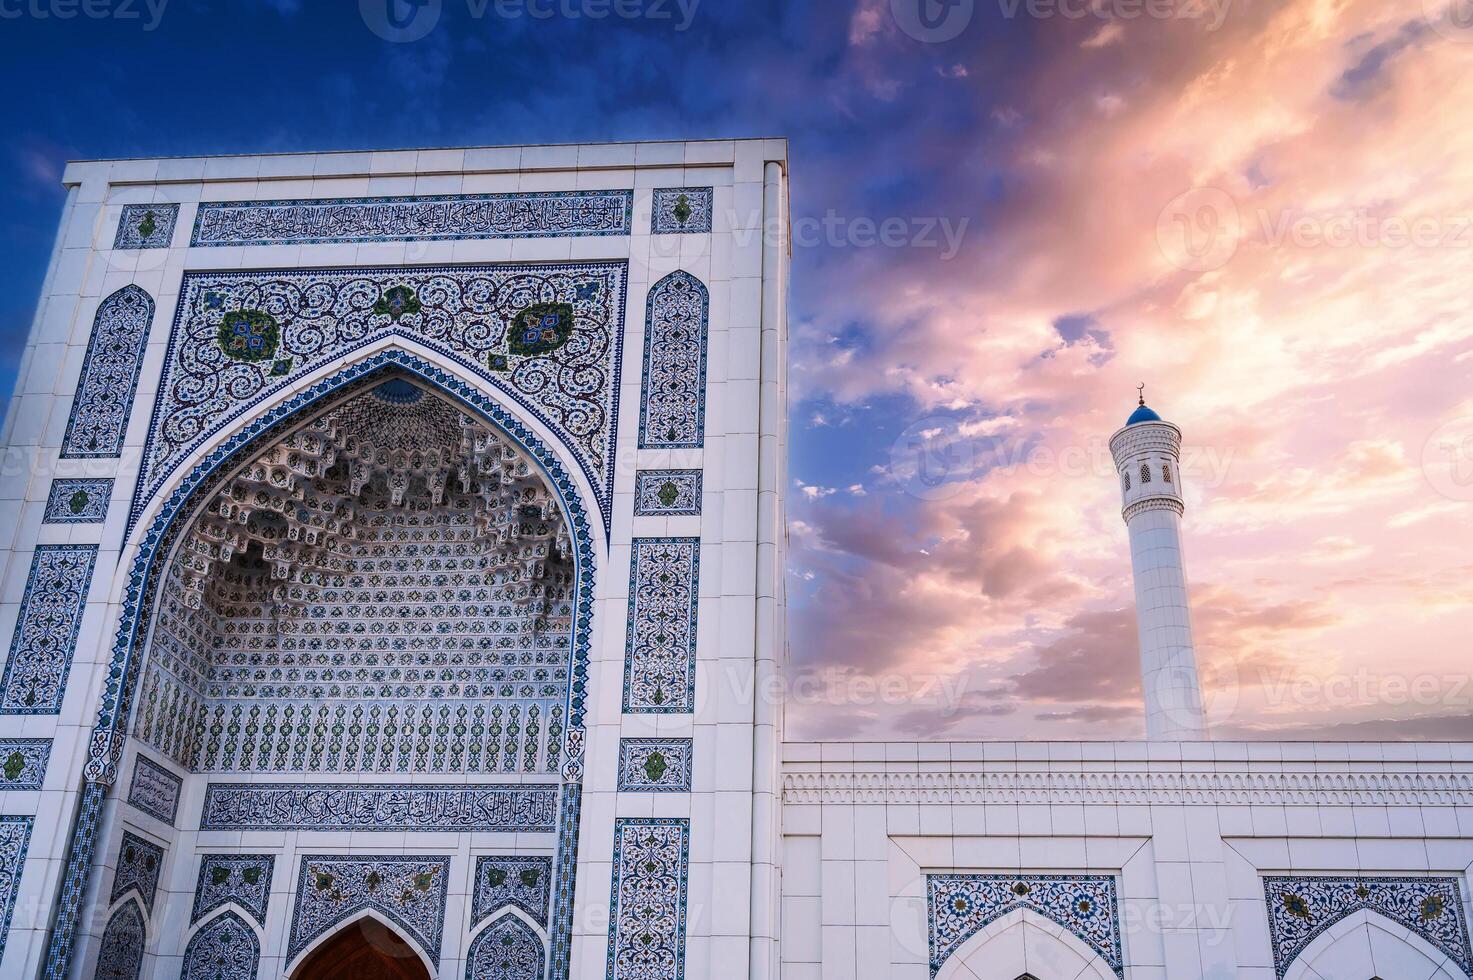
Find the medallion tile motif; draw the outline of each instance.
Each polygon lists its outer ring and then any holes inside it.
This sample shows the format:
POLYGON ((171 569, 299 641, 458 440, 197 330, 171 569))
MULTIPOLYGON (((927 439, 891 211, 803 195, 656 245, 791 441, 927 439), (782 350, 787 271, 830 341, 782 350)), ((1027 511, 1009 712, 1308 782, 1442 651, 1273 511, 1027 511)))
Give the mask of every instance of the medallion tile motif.
POLYGON ((113 913, 101 938, 94 980, 139 980, 146 942, 145 916, 137 901, 131 899, 113 913))
POLYGON ((32 816, 0 816, 0 957, 3 957, 19 889, 20 880, 27 852, 34 821, 32 816))
POLYGON ((689 820, 682 818, 617 818, 615 822, 610 927, 606 972, 607 980, 683 980, 685 971, 686 902, 688 882, 689 820))
POLYGON ((113 479, 57 479, 52 482, 43 516, 43 523, 63 524, 104 523, 106 516, 114 483, 113 479))
POLYGON ((0 683, 0 714, 54 714, 60 710, 98 550, 96 545, 38 545, 35 552, 20 607, 8 659, 0 683))
POLYGON ((176 204, 136 204, 124 205, 113 245, 114 250, 137 249, 154 249, 170 247, 178 216, 180 206, 176 204))
POLYGON ((212 854, 203 856, 190 919, 191 923, 201 920, 212 912, 228 903, 235 903, 264 927, 274 867, 274 856, 270 854, 212 854))
POLYGON ((193 246, 260 246, 264 245, 629 235, 633 196, 630 190, 604 190, 435 196, 203 203, 199 208, 191 242, 193 246))
POLYGON ((228 911, 208 923, 192 937, 186 949, 180 980, 256 980, 260 954, 260 946, 255 931, 242 919, 232 911, 228 911))
POLYGON ((382 785, 347 783, 320 784, 212 783, 207 788, 201 821, 201 830, 365 830, 464 831, 550 833, 555 830, 556 786, 552 784, 506 785, 382 785))
POLYGON ((52 744, 51 739, 0 739, 0 790, 36 791, 42 788, 49 761, 52 744))
POLYGON ((620 740, 619 772, 617 790, 632 792, 687 792, 691 789, 693 774, 693 761, 692 740, 687 738, 626 738, 620 740))
POLYGON ((540 925, 546 927, 551 889, 552 856, 505 856, 483 855, 476 858, 471 918, 472 926, 508 906, 514 906, 525 912, 540 925))
POLYGON ((927 886, 931 977, 936 975, 948 957, 970 938, 993 921, 1018 909, 1030 909, 1067 929, 1095 951, 1118 976, 1124 977, 1123 952, 1120 933, 1115 878, 1107 875, 1059 875, 935 874, 926 876, 927 886))
POLYGON ((139 377, 139 373, 155 308, 153 299, 137 286, 129 285, 110 295, 99 304, 84 360, 78 385, 61 448, 60 458, 110 458, 120 456, 139 377))
POLYGON ((1264 881, 1276 975, 1283 978, 1293 962, 1316 937, 1350 914, 1362 910, 1371 910, 1407 928, 1446 955, 1465 974, 1473 975, 1473 946, 1471 942, 1458 878, 1449 877, 1265 876, 1264 881))
POLYGON ((114 902, 132 890, 136 890, 146 910, 152 911, 164 857, 164 849, 125 830, 120 845, 117 866, 109 901, 114 902))
POLYGON ((172 826, 176 816, 183 783, 180 777, 140 754, 136 758, 127 796, 128 803, 142 811, 172 826))
POLYGON ((185 274, 143 458, 143 473, 131 512, 133 520, 184 458, 225 424, 305 374, 385 336, 398 333, 448 356, 535 415, 566 445, 596 492, 606 521, 612 486, 626 274, 624 262, 515 265, 185 274))
POLYGON ((698 469, 640 470, 636 475, 634 516, 699 516, 701 512, 703 485, 703 471, 698 469))
POLYGON ((401 928, 420 945, 438 967, 450 865, 449 856, 377 856, 366 858, 307 854, 302 859, 287 959, 292 959, 318 937, 365 910, 375 910, 401 928))
POLYGON ((648 296, 639 438, 639 448, 699 448, 703 446, 706 386, 709 298, 706 288, 692 274, 678 270, 653 285, 648 296))
POLYGON ((529 926, 516 916, 508 914, 504 916, 481 933, 471 944, 467 961, 466 980, 541 980, 544 974, 544 948, 541 940, 529 926))
POLYGON ((636 538, 632 543, 632 561, 622 710, 629 713, 688 713, 694 711, 698 590, 699 540, 695 538, 636 538))
POLYGON ((712 231, 713 187, 661 188, 654 190, 652 208, 652 233, 708 233, 712 231))

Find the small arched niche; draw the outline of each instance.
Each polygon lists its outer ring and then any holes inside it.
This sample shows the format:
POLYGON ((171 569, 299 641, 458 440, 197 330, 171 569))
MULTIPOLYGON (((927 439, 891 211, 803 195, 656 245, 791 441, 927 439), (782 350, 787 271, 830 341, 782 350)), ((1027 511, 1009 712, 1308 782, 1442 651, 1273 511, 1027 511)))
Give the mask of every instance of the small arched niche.
POLYGON ((164 570, 134 717, 134 733, 193 772, 439 772, 545 774, 558 772, 569 678, 575 569, 565 513, 542 471, 512 439, 446 393, 417 378, 396 374, 325 406, 307 410, 301 423, 267 444, 247 448, 234 471, 193 514, 164 570))
POLYGON ((431 974, 414 948, 394 931, 373 917, 365 917, 350 923, 311 952, 290 975, 290 980, 431 980, 431 974))

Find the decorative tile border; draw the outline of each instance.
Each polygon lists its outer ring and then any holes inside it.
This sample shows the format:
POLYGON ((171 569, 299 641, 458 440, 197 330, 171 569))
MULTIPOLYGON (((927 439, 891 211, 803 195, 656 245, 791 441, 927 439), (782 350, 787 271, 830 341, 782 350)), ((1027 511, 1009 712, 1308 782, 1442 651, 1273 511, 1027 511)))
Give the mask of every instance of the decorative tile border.
POLYGON ((259 246, 293 244, 345 243, 625 235, 630 234, 633 194, 631 190, 606 190, 430 196, 227 202, 209 202, 200 204, 191 239, 191 246, 259 246))
POLYGON ((690 825, 687 818, 615 818, 609 937, 606 970, 607 980, 683 980, 685 973, 685 949, 690 825))
POLYGON ((559 829, 556 856, 556 872, 552 919, 549 940, 551 962, 549 972, 550 980, 568 980, 570 968, 573 907, 575 895, 579 826, 581 815, 581 784, 567 783, 562 786, 559 807, 559 829))
POLYGON ((119 457, 138 384, 140 368, 155 310, 154 300, 137 285, 128 285, 105 298, 98 307, 59 455, 61 459, 119 457))
POLYGON ((43 785, 52 746, 52 739, 0 739, 0 791, 39 791, 43 785))
POLYGON ((693 744, 690 738, 625 738, 620 740, 620 748, 617 790, 623 792, 687 792, 691 790, 693 774, 693 744))
POLYGON ((1277 977, 1283 978, 1293 962, 1314 939, 1350 914, 1362 910, 1374 911, 1415 933, 1450 958, 1464 974, 1473 975, 1473 953, 1458 877, 1300 876, 1265 876, 1263 880, 1277 977))
POLYGON ((123 207, 113 245, 114 250, 170 248, 180 206, 176 204, 130 204, 123 207))
POLYGON ((636 473, 634 516, 699 516, 701 512, 703 487, 703 471, 699 469, 666 469, 640 471, 636 473))
POLYGON ((700 539, 688 538, 634 538, 632 548, 623 697, 623 710, 627 713, 689 713, 694 712, 700 539))
POLYGON ((0 957, 3 957, 34 821, 32 816, 7 816, 0 816, 0 957))
POLYGON ((471 927, 507 906, 514 906, 525 912, 540 925, 547 926, 553 861, 551 856, 483 855, 476 858, 472 900, 471 927))
POLYGON ((651 234, 680 233, 708 233, 712 231, 713 200, 713 187, 658 188, 653 191, 651 234))
POLYGON ((362 911, 375 910, 400 927, 428 953, 434 965, 438 968, 451 858, 447 856, 380 855, 365 857, 334 855, 306 855, 302 857, 286 960, 290 961, 317 938, 362 911))
POLYGON ((68 524, 104 523, 110 502, 114 480, 109 478, 96 479, 56 479, 51 484, 43 516, 43 523, 68 524))
POLYGON ((146 910, 152 912, 165 852, 163 848, 134 834, 124 831, 120 845, 118 861, 113 884, 108 903, 114 902, 135 888, 146 910))
POLYGON ((172 826, 176 816, 182 789, 182 778, 140 754, 136 758, 126 801, 136 808, 172 826))
POLYGON ((254 929, 233 911, 228 911, 208 923, 191 938, 184 955, 180 980, 256 980, 259 966, 260 945, 254 929))
POLYGON ((212 783, 207 787, 200 830, 380 830, 551 833, 555 831, 557 787, 553 784, 455 784, 433 785, 338 783, 326 784, 274 783, 212 783))
POLYGON ((701 448, 704 442, 709 306, 709 296, 705 286, 688 272, 677 271, 660 280, 650 289, 647 302, 642 394, 638 448, 701 448))
POLYGON ((199 921, 210 913, 228 903, 236 904, 254 918, 264 929, 275 859, 273 854, 208 854, 203 856, 190 918, 191 923, 199 921))
POLYGON ((83 897, 86 893, 93 868, 101 817, 108 794, 108 786, 104 783, 83 781, 77 815, 68 846, 65 870, 60 893, 57 900, 57 917, 48 941, 43 976, 44 980, 68 980, 83 897))
POLYGON ((95 545, 37 545, 30 568, 6 665, 0 680, 0 714, 55 714, 60 711, 83 613, 99 548, 95 545))
POLYGON ((1108 875, 1059 875, 927 874, 928 924, 931 977, 935 977, 947 958, 986 925, 1017 909, 1028 908, 1067 929, 1097 953, 1118 976, 1124 978, 1123 952, 1119 923, 1115 878, 1108 875))

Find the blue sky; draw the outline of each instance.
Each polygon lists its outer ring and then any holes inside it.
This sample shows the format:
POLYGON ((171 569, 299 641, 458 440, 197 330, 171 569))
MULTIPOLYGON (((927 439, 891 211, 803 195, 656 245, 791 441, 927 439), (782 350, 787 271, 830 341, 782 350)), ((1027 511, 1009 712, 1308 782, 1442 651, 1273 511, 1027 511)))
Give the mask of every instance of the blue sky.
POLYGON ((432 31, 398 44, 369 29, 381 0, 171 0, 157 20, 141 0, 92 0, 120 17, 59 19, 70 0, 0 0, 6 205, 0 220, 0 389, 11 387, 61 209, 63 162, 87 158, 768 135, 790 139, 793 216, 791 524, 792 678, 827 679, 789 709, 798 735, 1133 735, 1140 730, 1129 568, 1112 471, 1087 460, 1129 411, 1138 380, 1206 453, 1190 480, 1189 551, 1204 675, 1234 705, 1219 724, 1245 733, 1444 731, 1467 718, 1467 705, 1386 705, 1373 697, 1303 705, 1274 700, 1262 678, 1287 670, 1320 683, 1415 647, 1419 671, 1446 672, 1473 622, 1455 530, 1469 525, 1467 502, 1415 465, 1433 430, 1473 412, 1461 399, 1473 375, 1467 290, 1470 249, 1327 248, 1269 233, 1306 214, 1314 231, 1346 213, 1455 219, 1469 203, 1467 93, 1472 43, 1431 4, 1348 0, 1331 12, 1307 0, 1203 0, 1162 19, 1132 17, 1130 0, 1060 6, 1059 0, 832 0, 823 3, 621 0, 644 17, 592 19, 603 0, 557 0, 556 17, 506 16, 480 0, 441 0, 432 31), (1242 228, 1217 264, 1184 260, 1167 237, 1201 217, 1204 186, 1242 228), (871 698, 855 681, 901 680, 896 697, 871 698), (903 230, 888 246, 868 240, 887 219, 903 230), (920 5, 948 29, 917 28, 920 5), (917 458, 945 478, 916 481, 917 458))

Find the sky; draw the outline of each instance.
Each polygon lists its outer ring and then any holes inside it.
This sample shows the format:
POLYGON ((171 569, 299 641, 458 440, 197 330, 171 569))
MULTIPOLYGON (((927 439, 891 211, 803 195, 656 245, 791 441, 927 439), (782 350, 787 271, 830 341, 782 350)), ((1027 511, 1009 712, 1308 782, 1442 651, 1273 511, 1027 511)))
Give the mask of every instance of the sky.
POLYGON ((0 390, 11 388, 64 199, 59 176, 68 158, 757 136, 790 139, 793 234, 790 377, 788 736, 798 738, 1129 738, 1143 734, 1129 552, 1107 440, 1132 410, 1140 382, 1151 405, 1183 429, 1186 561, 1208 718, 1218 738, 1473 738, 1473 595, 1473 0, 741 0, 361 0, 0 0, 4 141, 0 149, 0 390))

